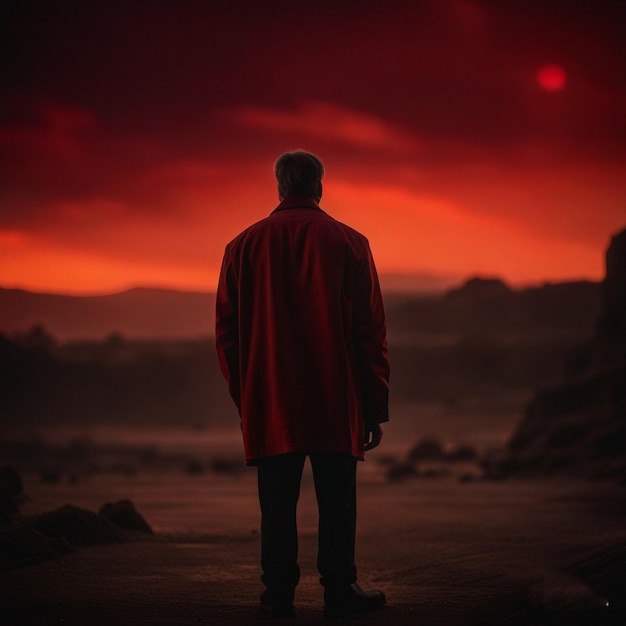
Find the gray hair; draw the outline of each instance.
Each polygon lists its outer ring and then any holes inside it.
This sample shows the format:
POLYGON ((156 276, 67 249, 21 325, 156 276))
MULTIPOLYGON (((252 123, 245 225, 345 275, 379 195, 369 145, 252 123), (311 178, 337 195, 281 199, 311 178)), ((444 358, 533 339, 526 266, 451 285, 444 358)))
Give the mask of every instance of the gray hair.
POLYGON ((314 154, 301 150, 283 153, 274 164, 274 171, 278 184, 278 195, 281 200, 290 195, 298 195, 313 198, 317 201, 321 200, 322 190, 321 180, 324 175, 324 167, 320 159, 314 154))

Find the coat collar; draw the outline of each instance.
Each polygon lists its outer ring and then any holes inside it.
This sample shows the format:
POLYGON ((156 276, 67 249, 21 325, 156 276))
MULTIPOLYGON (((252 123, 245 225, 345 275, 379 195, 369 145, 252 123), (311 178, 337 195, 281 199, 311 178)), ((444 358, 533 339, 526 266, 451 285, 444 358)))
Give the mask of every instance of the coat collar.
POLYGON ((272 213, 273 213, 287 209, 300 209, 304 208, 309 209, 313 209, 318 211, 322 211, 318 204, 314 199, 303 196, 291 195, 284 198, 272 213))

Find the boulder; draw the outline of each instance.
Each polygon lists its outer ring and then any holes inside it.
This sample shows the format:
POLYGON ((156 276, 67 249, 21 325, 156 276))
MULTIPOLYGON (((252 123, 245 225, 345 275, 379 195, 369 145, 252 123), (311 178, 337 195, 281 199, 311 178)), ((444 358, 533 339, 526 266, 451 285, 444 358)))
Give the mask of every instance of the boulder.
POLYGON ((418 442, 408 453, 408 461, 413 462, 427 460, 440 460, 444 458, 444 451, 442 445, 438 440, 425 438, 418 442))
POLYGON ((70 505, 65 506, 38 516, 33 522, 32 527, 50 538, 65 538, 69 544, 76 546, 97 545, 124 541, 129 538, 123 530, 108 520, 94 512, 70 505))
POLYGON ((407 462, 398 462, 389 466, 386 473, 387 482, 398 482, 410 477, 414 477, 417 476, 417 470, 414 464, 407 462))
POLYGON ((136 509, 134 505, 130 500, 125 499, 112 503, 105 503, 99 511, 99 515, 119 528, 129 531, 134 531, 149 534, 154 534, 153 530, 140 513, 136 509))
POLYGON ((52 559, 73 550, 63 539, 51 539, 44 534, 24 523, 0 529, 0 571, 29 565, 52 559))

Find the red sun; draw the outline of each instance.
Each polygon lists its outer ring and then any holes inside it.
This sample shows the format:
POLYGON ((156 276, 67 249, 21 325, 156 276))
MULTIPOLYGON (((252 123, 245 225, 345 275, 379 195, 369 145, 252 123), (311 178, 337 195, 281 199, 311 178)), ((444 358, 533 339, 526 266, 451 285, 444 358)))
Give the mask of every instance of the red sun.
POLYGON ((560 91, 565 87, 567 80, 567 76, 565 71, 560 65, 551 64, 542 67, 537 74, 537 80, 540 86, 545 90, 555 92, 560 91))

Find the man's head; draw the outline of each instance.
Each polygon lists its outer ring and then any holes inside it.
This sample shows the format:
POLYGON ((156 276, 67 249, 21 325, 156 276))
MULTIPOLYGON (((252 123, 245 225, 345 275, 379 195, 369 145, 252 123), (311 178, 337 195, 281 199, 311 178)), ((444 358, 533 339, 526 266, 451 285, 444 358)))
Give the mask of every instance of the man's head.
POLYGON ((311 153, 301 150, 283 153, 275 163, 274 171, 278 184, 278 195, 281 200, 290 195, 297 195, 312 198, 319 202, 322 195, 322 185, 321 181, 324 174, 324 166, 318 157, 311 153))

